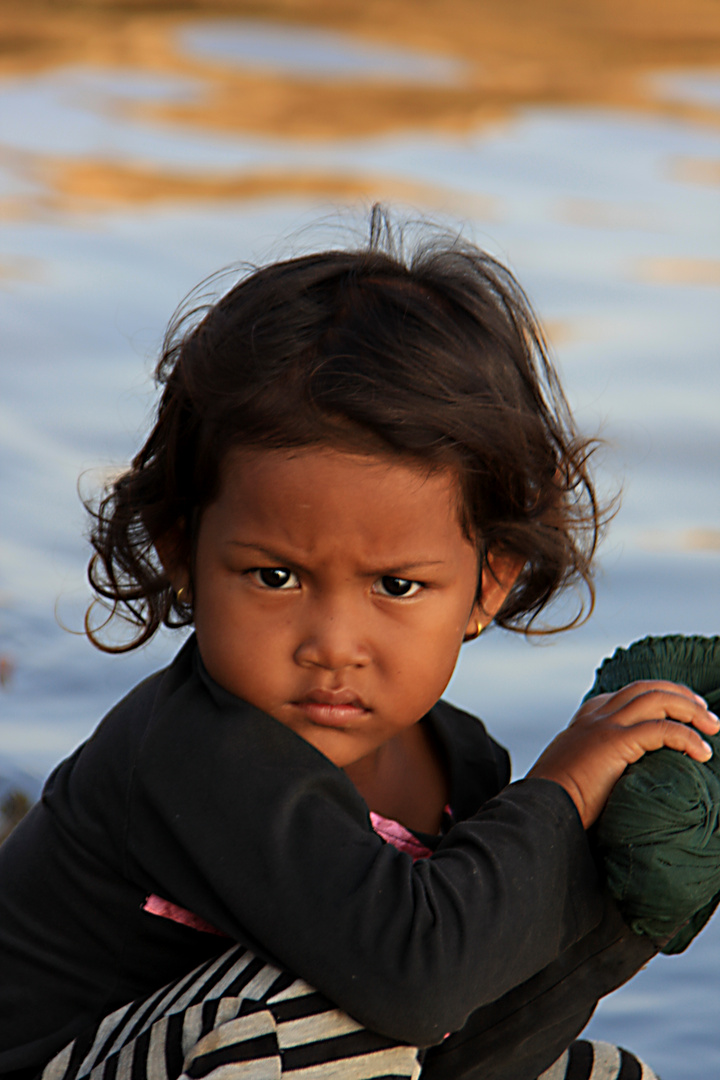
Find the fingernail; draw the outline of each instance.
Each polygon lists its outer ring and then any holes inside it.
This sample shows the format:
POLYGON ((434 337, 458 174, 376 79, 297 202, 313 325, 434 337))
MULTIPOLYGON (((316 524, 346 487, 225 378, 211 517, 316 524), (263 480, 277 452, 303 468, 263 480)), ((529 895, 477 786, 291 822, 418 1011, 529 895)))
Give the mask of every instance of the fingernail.
POLYGON ((710 757, 711 756, 713 752, 712 748, 709 743, 704 740, 701 740, 704 747, 707 751, 710 757))
POLYGON ((708 713, 709 717, 719 725, 720 725, 720 718, 714 713, 710 711, 708 711, 708 713))
POLYGON ((707 708, 707 701, 701 696, 697 694, 694 694, 695 700, 704 707, 707 708))

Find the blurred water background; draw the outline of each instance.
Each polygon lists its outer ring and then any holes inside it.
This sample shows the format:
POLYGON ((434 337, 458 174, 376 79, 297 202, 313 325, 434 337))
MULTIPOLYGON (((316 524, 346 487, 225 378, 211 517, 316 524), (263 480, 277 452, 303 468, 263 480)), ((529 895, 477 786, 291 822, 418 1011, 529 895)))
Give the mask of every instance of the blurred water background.
MULTIPOLYGON (((137 448, 153 401, 151 373, 166 322, 182 297, 203 277, 224 266, 265 260, 364 235, 368 207, 378 198, 410 218, 427 215, 469 236, 513 267, 543 318, 580 425, 608 441, 598 468, 603 491, 623 490, 622 507, 602 548, 596 612, 585 628, 538 645, 492 630, 465 650, 447 696, 481 715, 512 751, 518 775, 572 713, 602 656, 640 636, 675 632, 712 634, 720 631, 720 377, 718 337, 720 266, 720 8, 711 0, 578 0, 572 5, 556 0, 384 0, 185 0, 181 2, 2 0, 0 7, 0 313, 3 344, 0 371, 0 801, 15 787, 34 797, 42 777, 135 681, 170 658, 180 641, 168 634, 136 656, 102 657, 79 634, 85 604, 86 523, 77 485, 87 494, 137 448)), ((661 959, 600 1006, 590 1031, 646 1055, 666 1080, 705 1080, 720 1075, 720 1026, 717 1019, 720 917, 682 957, 661 959)))

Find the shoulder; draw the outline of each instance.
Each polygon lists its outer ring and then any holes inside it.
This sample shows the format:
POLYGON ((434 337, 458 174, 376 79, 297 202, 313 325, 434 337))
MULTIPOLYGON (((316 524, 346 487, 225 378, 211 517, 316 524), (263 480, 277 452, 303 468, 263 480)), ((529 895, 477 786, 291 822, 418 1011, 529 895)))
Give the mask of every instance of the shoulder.
POLYGON ((441 739, 446 739, 467 753, 468 757, 477 762, 488 759, 503 769, 507 768, 509 778, 509 756, 505 748, 490 736, 483 722, 476 716, 440 698, 427 716, 441 739))
POLYGON ((83 753, 93 754, 94 752, 119 753, 125 748, 131 753, 141 745, 149 729, 166 706, 179 702, 196 680, 194 669, 195 644, 192 637, 182 647, 169 666, 150 675, 135 686, 107 713, 83 748, 83 753))
POLYGON ((456 817, 461 820, 474 814, 483 803, 498 794, 510 781, 510 759, 507 751, 489 735, 482 721, 473 715, 441 699, 431 710, 427 718, 446 755, 450 773, 451 801, 456 817))
POLYGON ((183 647, 169 666, 149 676, 138 684, 107 713, 90 737, 67 758, 57 765, 45 784, 42 800, 57 816, 83 811, 86 816, 105 820, 108 814, 117 815, 124 812, 128 788, 149 732, 164 704, 173 699, 192 678, 194 648, 191 639, 183 647))

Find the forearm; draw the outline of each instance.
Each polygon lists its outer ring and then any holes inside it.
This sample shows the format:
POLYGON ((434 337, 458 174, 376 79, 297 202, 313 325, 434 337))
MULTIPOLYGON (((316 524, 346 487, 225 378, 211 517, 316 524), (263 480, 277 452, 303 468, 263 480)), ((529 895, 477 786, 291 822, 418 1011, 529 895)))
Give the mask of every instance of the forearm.
MULTIPOLYGON (((594 864, 572 805, 563 791, 543 780, 512 785, 474 818, 455 827, 432 858, 415 863, 341 815, 329 800, 303 797, 281 822, 277 835, 271 837, 275 858, 267 859, 259 848, 230 890, 220 859, 228 859, 227 842, 203 850, 204 872, 195 876, 183 903, 215 925, 302 976, 366 1026, 403 1041, 427 1046, 440 1040, 446 1031, 460 1029, 474 1010, 493 1001, 544 968, 600 921, 602 910, 594 864)), ((149 861, 169 875, 153 889, 174 898, 172 845, 165 833, 163 848, 152 853, 149 861)), ((182 850, 187 851, 188 834, 183 832, 182 850)))
POLYGON ((559 786, 541 778, 513 784, 448 833, 432 857, 413 864, 408 856, 383 843, 370 826, 366 805, 345 775, 293 732, 218 688, 189 680, 168 696, 159 709, 135 767, 126 866, 138 885, 187 907, 221 930, 298 974, 369 1028, 413 1044, 430 1045, 464 1026, 470 1014, 533 977, 598 924, 603 910, 594 864, 573 802, 559 786), (209 729, 213 738, 196 737, 209 729))

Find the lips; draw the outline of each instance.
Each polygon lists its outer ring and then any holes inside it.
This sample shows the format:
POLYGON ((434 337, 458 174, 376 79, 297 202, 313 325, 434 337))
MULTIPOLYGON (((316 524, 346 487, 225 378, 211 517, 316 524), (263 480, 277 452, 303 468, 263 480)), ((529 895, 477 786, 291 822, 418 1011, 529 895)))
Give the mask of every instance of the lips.
POLYGON ((348 689, 330 690, 317 689, 311 691, 302 698, 292 703, 312 722, 321 726, 341 728, 346 727, 369 713, 368 707, 356 693, 348 689))

